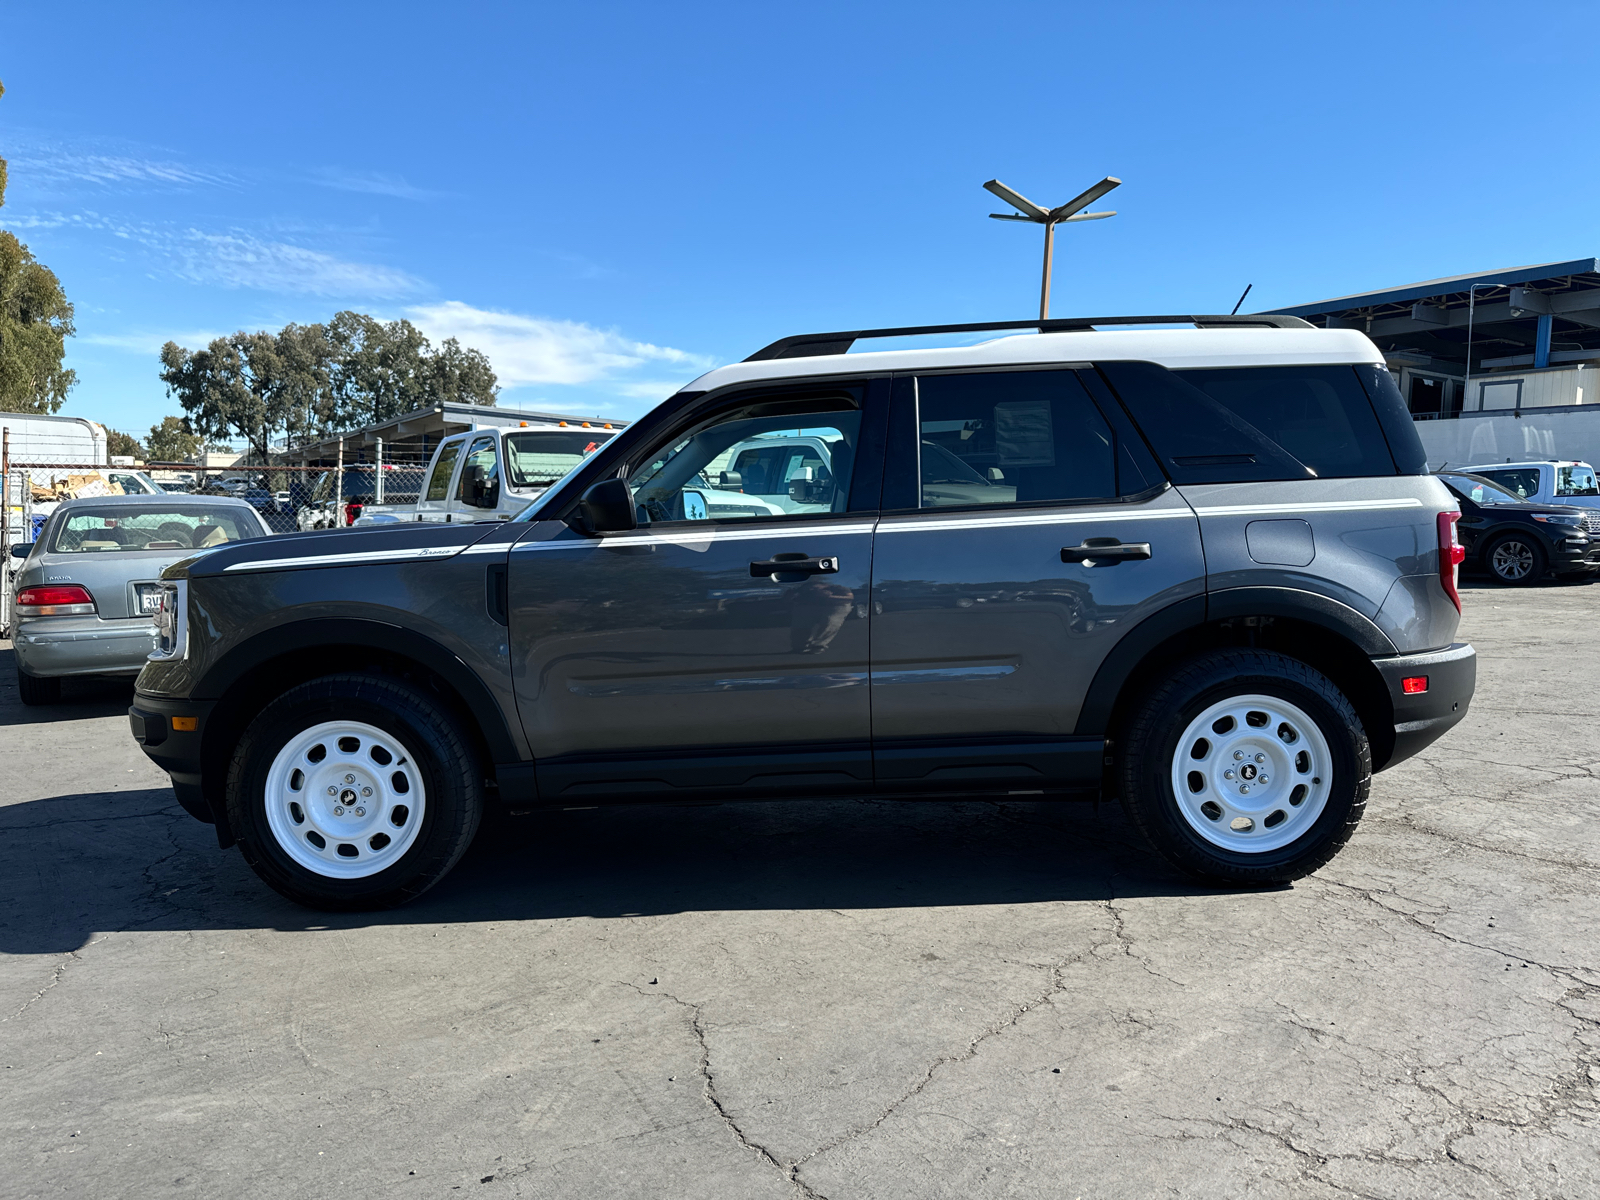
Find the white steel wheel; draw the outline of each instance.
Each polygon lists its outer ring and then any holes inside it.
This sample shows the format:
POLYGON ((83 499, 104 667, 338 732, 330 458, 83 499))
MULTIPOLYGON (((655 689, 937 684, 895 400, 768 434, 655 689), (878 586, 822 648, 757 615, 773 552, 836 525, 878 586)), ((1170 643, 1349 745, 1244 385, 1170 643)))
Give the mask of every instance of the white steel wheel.
POLYGON ((426 805, 425 781, 413 755, 395 736, 376 726, 354 721, 336 721, 317 724, 292 737, 273 758, 265 783, 265 812, 270 830, 279 847, 299 866, 330 879, 362 879, 377 874, 398 861, 415 843, 423 824, 426 805))
POLYGON ((1193 831, 1213 845, 1239 853, 1265 853, 1289 845, 1308 831, 1323 812, 1332 790, 1332 757, 1326 736, 1302 709, 1276 696, 1252 694, 1231 697, 1210 705, 1191 722, 1177 741, 1171 768, 1171 783, 1181 815, 1193 831))

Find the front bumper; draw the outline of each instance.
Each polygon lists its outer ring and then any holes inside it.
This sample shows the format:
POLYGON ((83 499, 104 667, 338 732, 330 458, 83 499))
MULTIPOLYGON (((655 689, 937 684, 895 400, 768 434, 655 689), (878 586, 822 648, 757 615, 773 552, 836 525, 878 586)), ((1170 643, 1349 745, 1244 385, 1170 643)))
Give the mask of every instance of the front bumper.
POLYGON ((156 645, 156 631, 153 622, 137 618, 105 620, 94 616, 20 618, 12 644, 22 671, 36 677, 114 674, 137 674, 156 645))
POLYGON ((148 757, 169 775, 178 801, 190 815, 203 822, 217 825, 219 842, 226 836, 231 845, 224 814, 218 813, 202 782, 202 747, 207 721, 216 702, 163 698, 136 692, 134 704, 128 709, 131 732, 148 757), (173 717, 192 717, 196 721, 194 730, 178 730, 173 727, 173 717))
POLYGON ((1377 659, 1373 660, 1388 689, 1394 712, 1394 747, 1382 769, 1386 769, 1416 754, 1445 733, 1466 715, 1475 688, 1476 654, 1471 644, 1455 643, 1445 650, 1377 659), (1402 680, 1425 676, 1428 681, 1427 692, 1405 693, 1402 680))

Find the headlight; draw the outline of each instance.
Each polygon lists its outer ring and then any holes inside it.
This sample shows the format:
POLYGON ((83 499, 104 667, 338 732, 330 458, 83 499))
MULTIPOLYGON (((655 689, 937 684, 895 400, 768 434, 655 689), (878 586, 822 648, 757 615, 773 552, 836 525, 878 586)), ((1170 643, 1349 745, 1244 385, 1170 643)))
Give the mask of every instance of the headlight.
POLYGON ((157 633, 157 647, 147 657, 152 661, 170 661, 186 658, 187 650, 186 601, 187 580, 160 582, 160 605, 153 618, 157 633))
POLYGON ((1578 527, 1584 525, 1584 518, 1579 515, 1551 514, 1546 513, 1536 513, 1531 515, 1534 520, 1543 523, 1563 526, 1578 527))

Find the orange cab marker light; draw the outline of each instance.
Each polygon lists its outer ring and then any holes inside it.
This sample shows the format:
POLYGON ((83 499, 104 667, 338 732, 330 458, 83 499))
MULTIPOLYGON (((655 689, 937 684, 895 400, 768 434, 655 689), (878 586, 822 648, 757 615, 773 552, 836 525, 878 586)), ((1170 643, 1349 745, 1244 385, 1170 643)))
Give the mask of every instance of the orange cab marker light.
POLYGON ((197 716, 176 716, 171 719, 171 727, 176 732, 194 732, 197 728, 197 716))
POLYGON ((1429 676, 1417 676, 1404 678, 1402 682, 1402 691, 1406 694, 1418 694, 1427 692, 1429 688, 1429 676))

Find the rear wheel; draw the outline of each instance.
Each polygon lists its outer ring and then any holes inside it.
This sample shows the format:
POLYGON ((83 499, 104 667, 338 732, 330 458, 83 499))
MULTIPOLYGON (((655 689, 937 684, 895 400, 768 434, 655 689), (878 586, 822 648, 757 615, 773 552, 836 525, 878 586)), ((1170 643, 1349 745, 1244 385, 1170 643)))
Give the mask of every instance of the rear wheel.
POLYGON ((1351 836, 1362 814, 1370 786, 1370 754, 1365 730, 1349 701, 1329 679, 1305 664, 1275 653, 1251 650, 1210 651, 1181 665, 1137 705, 1121 736, 1117 771, 1130 816, 1157 851, 1186 873, 1214 882, 1266 884, 1289 881, 1311 873, 1329 861, 1351 836))
POLYGON ((24 673, 19 666, 16 671, 19 698, 24 705, 33 706, 53 705, 60 702, 61 694, 61 681, 59 677, 36 677, 24 673))
POLYGON ((1533 584, 1544 574, 1546 563, 1543 549, 1530 538, 1520 534, 1509 534, 1498 539, 1485 551, 1484 560, 1490 572, 1499 583, 1515 586, 1533 584))
POLYGON ((428 692, 407 682, 368 675, 334 675, 294 687, 270 703, 245 731, 230 765, 226 794, 229 818, 245 858, 266 883, 290 899, 318 909, 366 909, 392 906, 416 897, 445 875, 466 849, 478 827, 483 809, 481 766, 456 718, 428 692))

